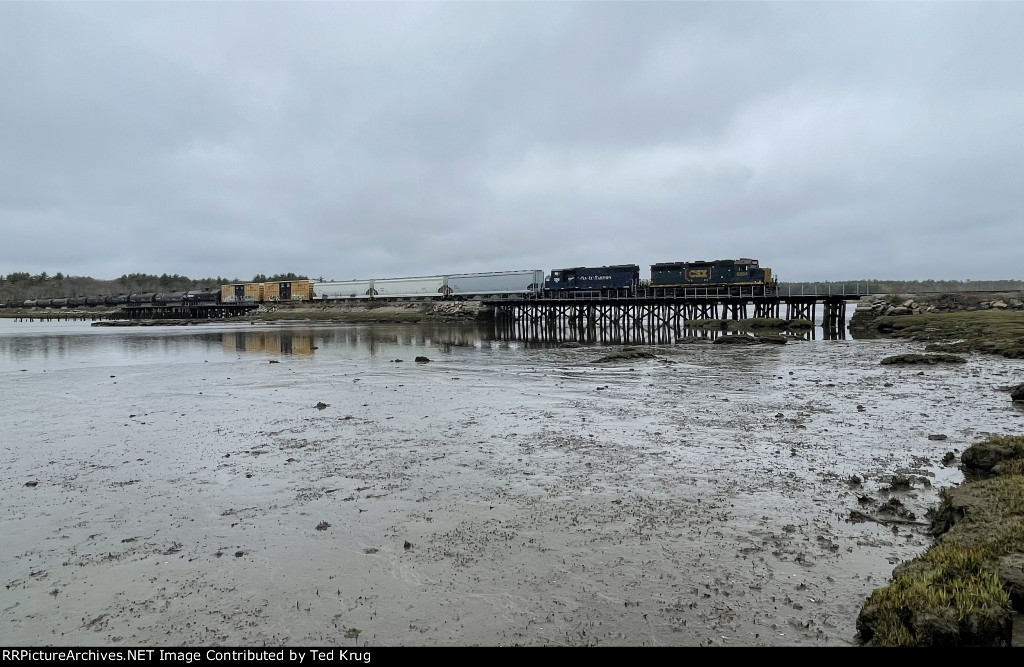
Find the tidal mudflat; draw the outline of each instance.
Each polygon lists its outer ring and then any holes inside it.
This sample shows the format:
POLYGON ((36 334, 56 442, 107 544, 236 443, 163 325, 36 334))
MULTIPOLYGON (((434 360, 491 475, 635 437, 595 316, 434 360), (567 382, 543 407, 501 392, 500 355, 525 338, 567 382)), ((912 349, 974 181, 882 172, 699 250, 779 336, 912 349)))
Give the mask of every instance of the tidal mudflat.
POLYGON ((988 434, 1021 433, 1024 410, 1012 407, 1003 388, 1020 377, 1024 361, 972 354, 964 365, 883 367, 882 357, 922 351, 921 343, 891 340, 802 341, 781 345, 723 346, 705 342, 645 348, 656 356, 598 363, 617 346, 561 347, 494 340, 475 326, 242 325, 95 329, 84 323, 0 322, 3 523, 0 637, 6 645, 635 645, 854 646, 857 614, 870 591, 887 583, 894 565, 917 556, 931 543, 925 515, 941 489, 963 481, 954 456, 988 434))

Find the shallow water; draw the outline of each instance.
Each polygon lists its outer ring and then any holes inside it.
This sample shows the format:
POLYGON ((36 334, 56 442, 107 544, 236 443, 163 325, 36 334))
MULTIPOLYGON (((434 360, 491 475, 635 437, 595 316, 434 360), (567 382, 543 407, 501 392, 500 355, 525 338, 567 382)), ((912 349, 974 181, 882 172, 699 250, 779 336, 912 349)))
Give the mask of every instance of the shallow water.
POLYGON ((740 347, 695 343, 650 348, 658 358, 596 363, 617 346, 569 348, 493 339, 491 331, 471 326, 220 326, 103 328, 81 323, 0 322, 4 494, 0 639, 6 645, 805 645, 852 646, 859 605, 899 562, 920 554, 928 545, 925 514, 941 488, 963 481, 958 469, 940 460, 990 433, 1019 433, 1024 415, 1000 388, 1019 378, 1023 362, 977 356, 957 367, 882 367, 881 357, 920 348, 902 341, 820 340, 740 347), (870 512, 892 495, 915 514, 909 523, 852 522, 851 511, 870 512), (909 493, 884 491, 895 473, 915 480, 909 493))

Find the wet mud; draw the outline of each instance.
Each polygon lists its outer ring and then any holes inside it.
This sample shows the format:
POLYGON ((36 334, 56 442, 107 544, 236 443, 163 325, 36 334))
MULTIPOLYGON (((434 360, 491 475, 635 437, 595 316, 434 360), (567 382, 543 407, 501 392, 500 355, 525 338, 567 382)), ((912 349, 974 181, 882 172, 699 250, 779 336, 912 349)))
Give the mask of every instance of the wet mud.
POLYGON ((942 488, 962 482, 955 455, 986 434, 1020 432, 1024 410, 1012 407, 1002 387, 1020 377, 1024 361, 970 356, 964 364, 917 367, 881 366, 882 357, 920 351, 920 345, 898 341, 806 341, 783 345, 643 347, 654 357, 607 359, 619 346, 548 347, 486 340, 461 328, 344 327, 102 330, 67 322, 22 330, 13 322, 0 332, 0 377, 7 391, 1 421, 4 437, 0 639, 7 645, 482 645, 853 646, 860 604, 894 569, 931 545, 926 516, 942 488))

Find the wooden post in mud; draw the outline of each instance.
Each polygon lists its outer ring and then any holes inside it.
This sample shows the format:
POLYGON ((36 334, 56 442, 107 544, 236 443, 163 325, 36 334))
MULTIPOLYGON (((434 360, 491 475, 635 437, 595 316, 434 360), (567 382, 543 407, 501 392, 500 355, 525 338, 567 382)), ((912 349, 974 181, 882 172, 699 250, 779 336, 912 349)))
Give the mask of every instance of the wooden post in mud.
POLYGON ((839 338, 839 334, 845 331, 846 307, 846 303, 844 300, 835 298, 825 298, 823 306, 823 314, 822 327, 827 340, 831 334, 839 338))

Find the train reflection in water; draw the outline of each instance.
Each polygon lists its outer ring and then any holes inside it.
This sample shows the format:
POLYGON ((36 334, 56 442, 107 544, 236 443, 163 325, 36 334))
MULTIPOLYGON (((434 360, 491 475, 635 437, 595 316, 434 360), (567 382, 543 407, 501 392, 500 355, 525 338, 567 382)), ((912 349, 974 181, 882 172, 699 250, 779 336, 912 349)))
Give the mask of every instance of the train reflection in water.
POLYGON ((225 331, 219 334, 223 351, 228 354, 246 353, 250 354, 308 356, 315 354, 328 357, 350 357, 354 351, 356 356, 397 356, 401 348, 419 348, 415 356, 426 356, 426 351, 450 352, 456 348, 496 348, 507 347, 507 343, 498 339, 495 327, 491 324, 472 324, 452 325, 392 325, 382 324, 330 327, 225 331))
POLYGON ((287 355, 312 355, 317 348, 315 344, 313 335, 309 332, 295 332, 284 330, 278 331, 238 331, 222 332, 221 337, 222 348, 226 352, 242 352, 256 354, 287 355))
POLYGON ((409 347, 435 350, 447 353, 456 348, 484 348, 500 344, 493 323, 458 324, 372 325, 351 326, 316 330, 317 345, 325 349, 340 347, 366 350, 370 355, 389 354, 398 348, 409 347))

